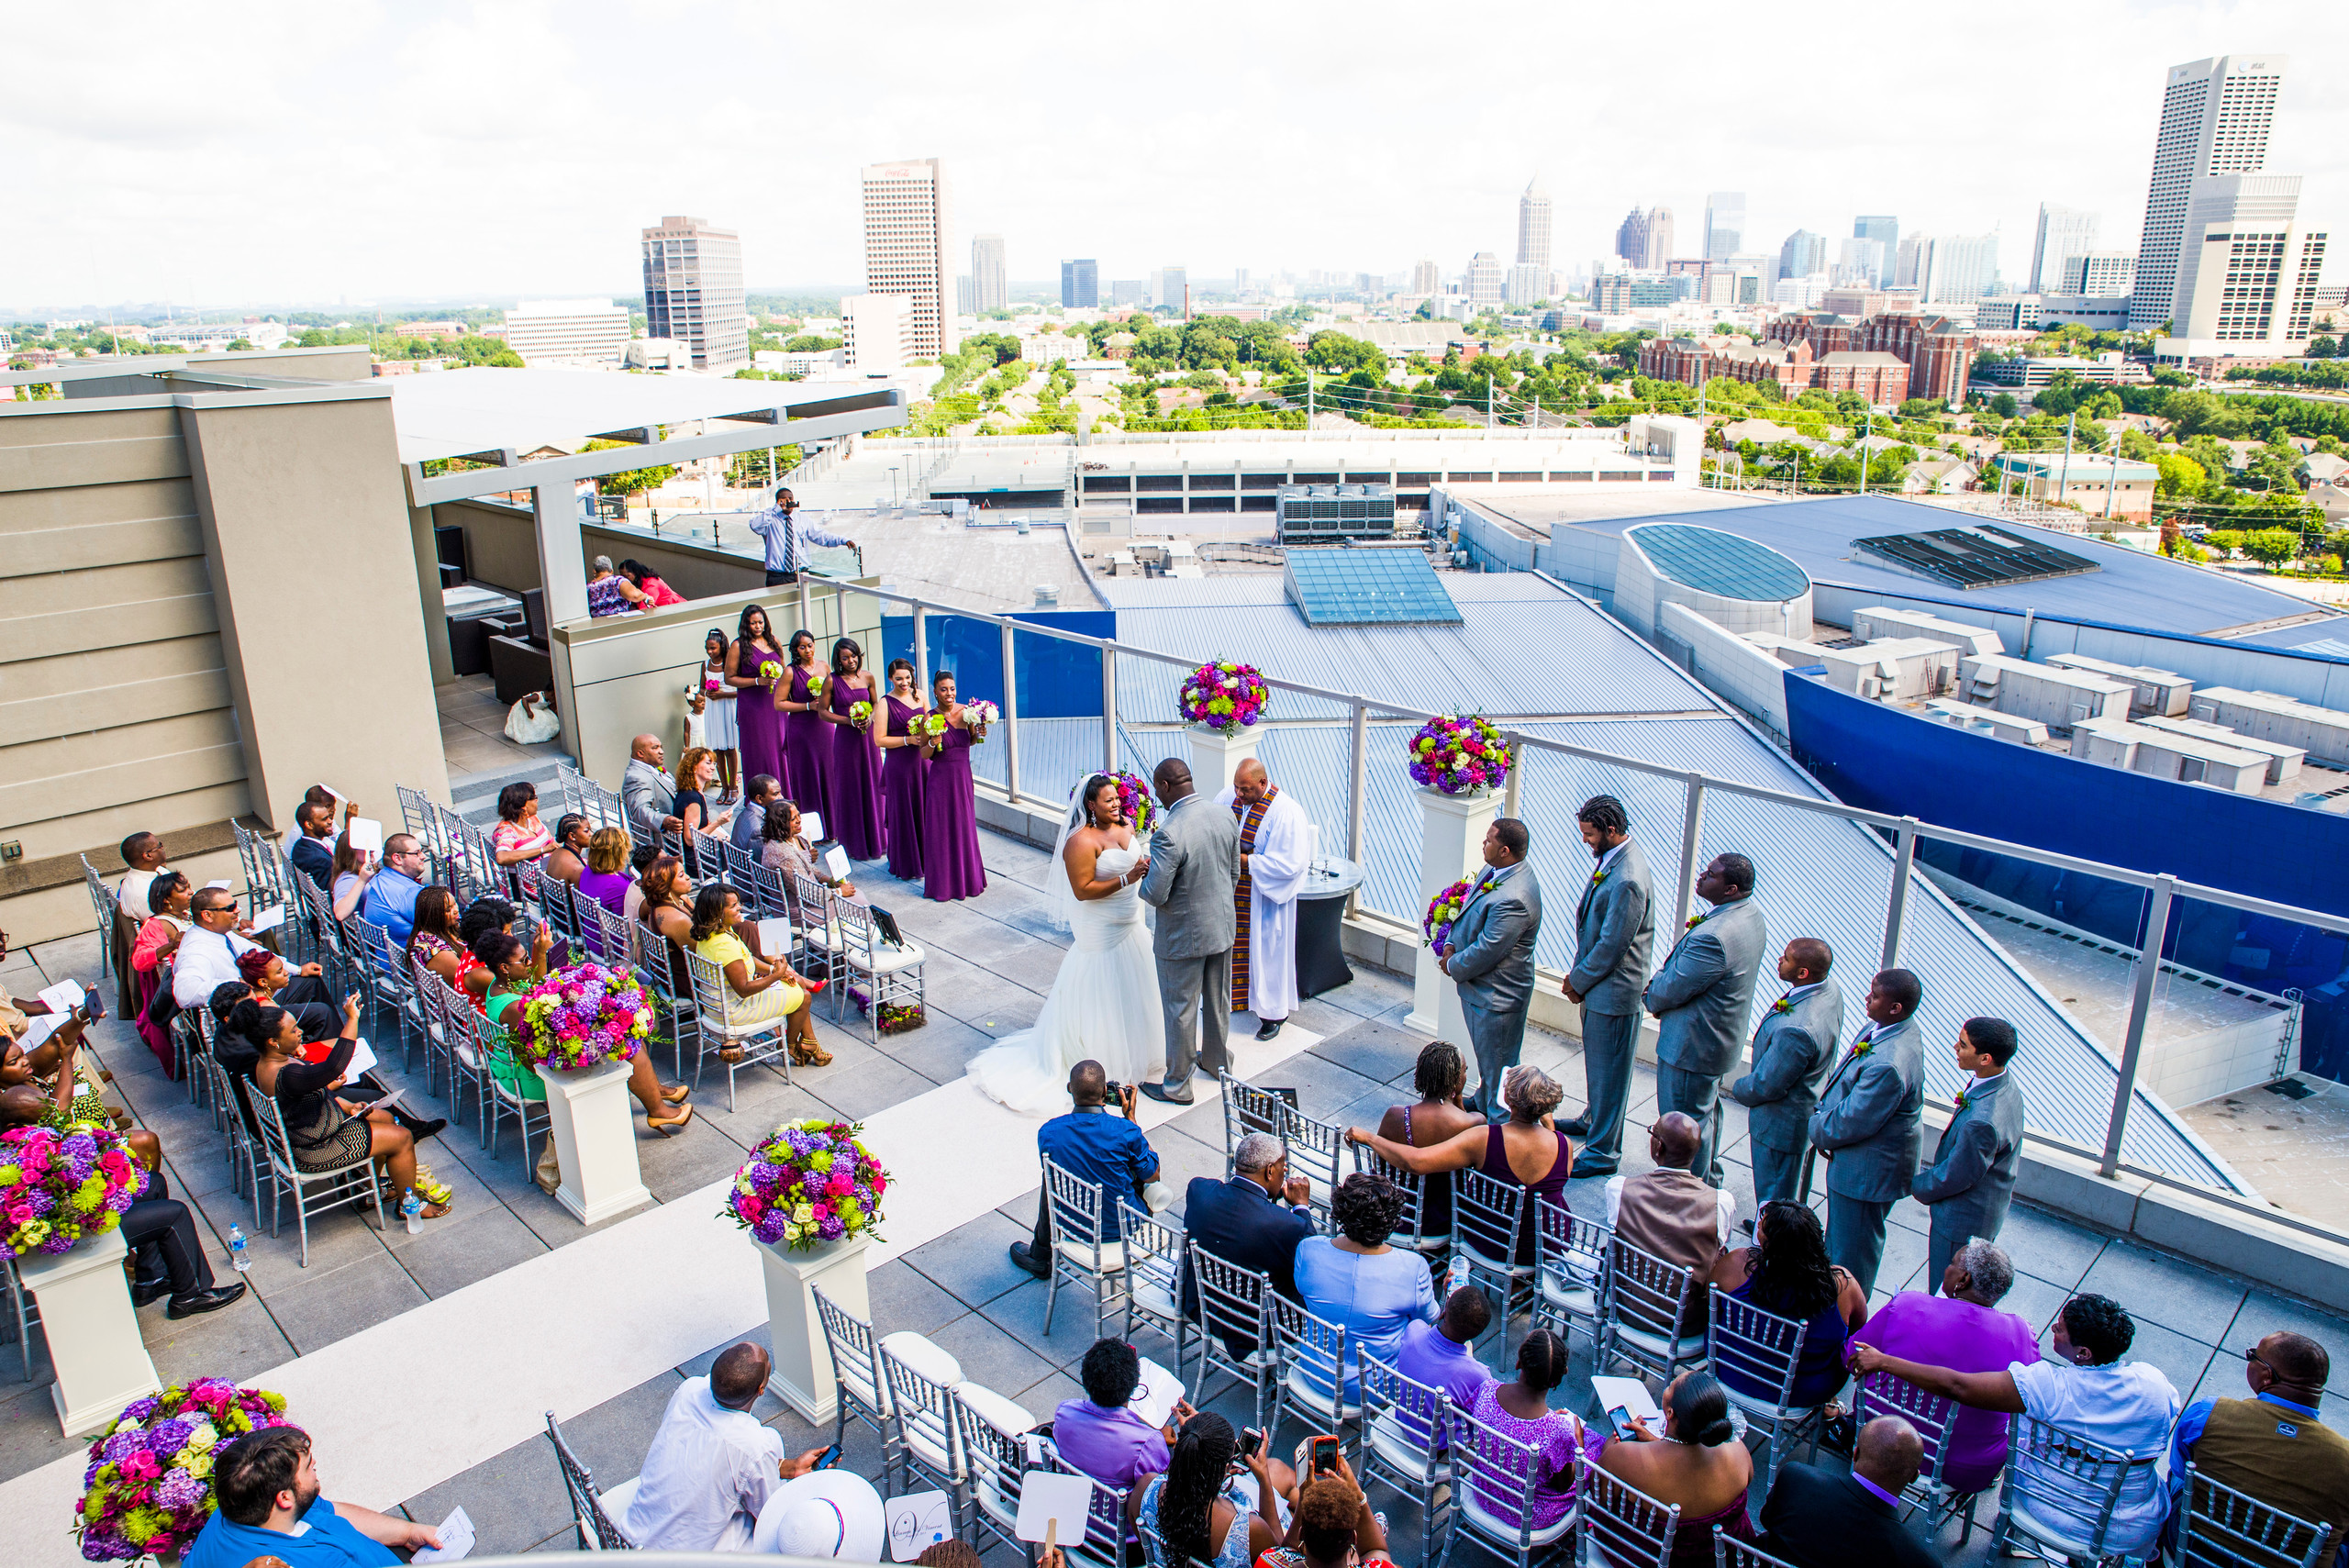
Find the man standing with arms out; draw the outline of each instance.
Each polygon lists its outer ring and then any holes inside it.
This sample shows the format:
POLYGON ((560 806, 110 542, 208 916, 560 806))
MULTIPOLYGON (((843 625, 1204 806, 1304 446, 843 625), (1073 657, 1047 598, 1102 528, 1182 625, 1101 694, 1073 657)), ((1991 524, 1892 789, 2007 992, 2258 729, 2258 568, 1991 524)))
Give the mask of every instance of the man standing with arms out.
POLYGON ((1167 1040, 1164 1084, 1141 1085, 1143 1094, 1165 1103, 1190 1105, 1196 1099, 1188 1083, 1196 1065, 1213 1076, 1228 1065, 1230 967, 1236 931, 1235 894, 1240 870, 1239 826, 1230 814, 1197 797, 1188 766, 1179 759, 1166 759, 1153 772, 1153 789, 1165 810, 1151 840, 1147 873, 1137 890, 1141 899, 1159 911, 1152 940, 1167 1040))
POLYGON ((1971 1240, 1996 1240, 2007 1212, 2017 1175, 2025 1112, 2021 1089, 2007 1070, 2019 1044, 2016 1029, 2006 1019, 1975 1017, 1964 1025, 1954 1049, 1960 1070, 1974 1076, 1956 1098, 1954 1116, 1939 1138, 1933 1164, 1914 1175, 1910 1193, 1931 1211, 1930 1249, 1927 1278, 1935 1289, 1954 1253, 1971 1240))
POLYGON ((1617 798, 1602 795, 1587 801, 1576 815, 1582 837, 1598 863, 1577 907, 1577 957, 1562 987, 1567 998, 1580 1006, 1586 1095, 1585 1115, 1558 1127, 1570 1138, 1586 1140, 1572 1171, 1575 1177, 1614 1174, 1620 1163, 1624 1122, 1630 1096, 1641 1001, 1653 940, 1653 893, 1642 851, 1630 837, 1626 812, 1617 798))
POLYGON ((807 567, 811 545, 855 549, 854 540, 825 531, 797 518, 796 498, 786 486, 775 491, 775 505, 751 518, 749 526, 764 542, 765 584, 770 587, 796 584, 807 567))
POLYGON ((1746 1107, 1757 1209, 1772 1201, 1796 1201, 1802 1155, 1809 1147, 1809 1126, 1821 1084, 1832 1066, 1843 1012, 1839 985, 1828 977, 1833 956, 1828 944, 1818 938, 1798 938, 1789 942, 1777 963, 1777 973, 1787 989, 1766 1011, 1752 1040, 1753 1069, 1729 1087, 1730 1095, 1746 1107))
POLYGON ((1530 833, 1522 820, 1500 817, 1489 826, 1483 843, 1484 871, 1479 874, 1449 932, 1444 951, 1436 955, 1439 970, 1454 982, 1479 1073, 1476 1104, 1489 1122, 1506 1120, 1510 1114, 1500 1093, 1505 1074, 1519 1062, 1535 976, 1534 949, 1541 918, 1540 885, 1525 858, 1530 850, 1530 833))
POLYGON ((1827 1244, 1830 1261, 1851 1273, 1865 1291, 1872 1291, 1882 1259, 1887 1221, 1893 1204, 1908 1194, 1920 1160, 1922 1086, 1921 1048, 1912 1015, 1921 999, 1921 984, 1909 970, 1887 969, 1873 979, 1864 1009, 1869 1021, 1829 1080, 1809 1125, 1810 1141, 1829 1162, 1827 1244))
POLYGON ((1233 787, 1219 797, 1219 803, 1230 809, 1239 826, 1240 872, 1234 896, 1237 926, 1231 961, 1230 1011, 1253 1010, 1260 1024, 1255 1039, 1274 1039, 1297 1003, 1295 953, 1297 934, 1296 903, 1309 868, 1310 826, 1303 807, 1271 783, 1263 763, 1252 758, 1238 764, 1233 787))
POLYGON ((1767 945, 1766 921, 1753 897, 1754 870, 1747 856, 1727 852, 1715 858, 1698 877, 1694 892, 1712 906, 1709 914, 1694 917, 1644 991, 1643 1005, 1659 1021, 1657 1095, 1659 1114, 1680 1112, 1693 1118, 1702 1132, 1702 1147, 1692 1168, 1706 1183, 1720 1188, 1724 1175, 1719 1161, 1720 1078, 1740 1060, 1757 973, 1767 945))

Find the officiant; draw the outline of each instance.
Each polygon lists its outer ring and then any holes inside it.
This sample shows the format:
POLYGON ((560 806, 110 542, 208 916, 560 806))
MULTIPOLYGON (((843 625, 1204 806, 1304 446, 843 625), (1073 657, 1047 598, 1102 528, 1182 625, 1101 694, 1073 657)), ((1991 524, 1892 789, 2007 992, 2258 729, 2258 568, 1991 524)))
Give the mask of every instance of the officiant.
POLYGON ((1219 797, 1232 811, 1240 826, 1241 873, 1235 887, 1236 934, 1231 966, 1231 1011, 1252 1010, 1261 1021, 1256 1040, 1275 1038, 1297 1003, 1296 955, 1298 897, 1304 887, 1311 859, 1311 825, 1302 806, 1271 782, 1264 765, 1252 757, 1238 765, 1233 787, 1219 797))

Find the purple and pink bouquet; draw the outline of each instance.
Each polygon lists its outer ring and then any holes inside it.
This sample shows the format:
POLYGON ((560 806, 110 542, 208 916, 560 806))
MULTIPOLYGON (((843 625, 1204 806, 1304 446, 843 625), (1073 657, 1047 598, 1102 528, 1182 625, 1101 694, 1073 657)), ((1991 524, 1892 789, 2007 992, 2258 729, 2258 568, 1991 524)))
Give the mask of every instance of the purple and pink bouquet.
POLYGON ((985 743, 984 728, 999 721, 1000 710, 994 703, 982 699, 963 705, 964 728, 969 728, 974 745, 985 743))
POLYGON ((736 1175, 726 1210, 761 1243, 785 1242, 798 1251, 860 1235, 878 1236, 882 1200, 889 1182, 879 1161, 854 1138, 862 1125, 808 1119, 785 1124, 757 1148, 736 1175))
POLYGON ((217 1451, 256 1429, 284 1425, 285 1398, 276 1393, 240 1388, 226 1379, 199 1379, 135 1401, 91 1446, 76 1521, 83 1558, 92 1562, 128 1562, 147 1556, 168 1559, 185 1552, 214 1510, 213 1469, 217 1451))
MULTIPOLYGON (((1140 835, 1150 832, 1157 816, 1157 808, 1148 784, 1140 775, 1128 772, 1119 772, 1106 775, 1116 784, 1121 818, 1140 835)), ((1096 775, 1088 774, 1071 788, 1071 797, 1074 802, 1076 794, 1096 775)))
POLYGON ((1446 715, 1430 720, 1418 730, 1410 743, 1410 777, 1420 785, 1452 795, 1472 792, 1502 784, 1512 762, 1501 731, 1479 715, 1458 717, 1446 715))
POLYGON ((1441 892, 1430 902, 1422 925, 1429 949, 1440 954, 1443 951, 1452 926, 1460 914, 1472 888, 1472 883, 1464 879, 1453 884, 1441 892))
POLYGON ((1230 662, 1216 662, 1199 666, 1183 683, 1177 702, 1185 721, 1229 734, 1260 721, 1269 700, 1269 691, 1259 670, 1251 665, 1230 662))
POLYGON ((143 1179, 123 1137, 111 1128, 77 1123, 63 1129, 42 1126, 17 1127, 0 1134, 0 1226, 14 1255, 63 1254, 83 1240, 114 1229, 144 1186, 143 1179))
POLYGON ((607 1062, 632 1061, 650 1034, 653 1011, 641 985, 630 970, 589 962, 554 973, 524 995, 519 1006, 524 1023, 517 1037, 517 1051, 525 1064, 557 1071, 580 1071, 607 1062))

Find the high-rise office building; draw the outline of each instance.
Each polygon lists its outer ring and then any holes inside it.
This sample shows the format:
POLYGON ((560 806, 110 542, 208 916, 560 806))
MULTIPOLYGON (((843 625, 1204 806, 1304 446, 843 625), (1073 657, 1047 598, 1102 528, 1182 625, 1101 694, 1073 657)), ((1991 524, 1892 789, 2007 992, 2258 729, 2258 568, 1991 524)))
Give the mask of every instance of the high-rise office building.
POLYGON ((905 296, 911 301, 910 357, 935 358, 952 350, 959 339, 953 321, 950 193, 940 160, 926 159, 867 165, 862 171, 866 286, 869 294, 905 296))
POLYGON ((2099 215, 2085 210, 2043 203, 2039 209, 2031 269, 2026 284, 2027 290, 2044 294, 2060 292, 2065 265, 2071 258, 2094 250, 2099 215))
POLYGON ((1547 268, 1521 262, 1508 267, 1504 283, 1504 302, 1510 306, 1525 306, 1538 303, 1547 295, 1550 272, 1547 268))
POLYGON ((1704 244, 1704 259, 1714 261, 1725 261, 1741 249, 1745 223, 1745 195, 1741 192, 1717 192, 1709 194, 1706 199, 1704 244))
POLYGON ((1439 265, 1434 260, 1421 260, 1414 264, 1410 293, 1420 295, 1433 295, 1441 292, 1441 277, 1439 265))
POLYGON ((1537 174, 1527 186, 1520 200, 1516 264, 1538 269, 1545 275, 1552 263, 1552 203, 1537 174))
POLYGON ((916 321, 916 305, 911 295, 868 294, 843 297, 842 303, 844 363, 867 373, 902 370, 912 359, 925 357, 917 352, 913 337, 916 321))
POLYGON ((2260 173, 2288 58, 2281 55, 2213 57, 2174 67, 2168 74, 2141 238, 2130 322, 2133 330, 2156 329, 2179 315, 2180 272, 2189 210, 2199 184, 2207 179, 2260 173))
POLYGON ((1004 240, 1000 234, 975 235, 972 243, 972 275, 974 289, 974 315, 1008 310, 1008 297, 1004 240))
POLYGON ((1896 217, 1888 215, 1863 215, 1854 219, 1853 233, 1854 239, 1871 239, 1882 244, 1882 270, 1876 281, 1879 287, 1891 285, 1899 250, 1898 223, 1896 217))
POLYGON ((2104 298, 2130 296, 2133 290, 2136 263, 2134 255, 2089 253, 2067 257, 2056 292, 2079 296, 2104 298))
POLYGON ((1632 268, 1645 267, 1649 248, 1649 216, 1635 206, 1618 227, 1614 254, 1632 268))
POLYGON ((2209 177, 2197 181, 2186 218, 2171 325, 2172 337, 2214 347, 2215 352, 2298 353, 2308 340, 2328 235, 2302 230, 2296 219, 2301 176, 2258 174, 2209 177))
POLYGON ((1917 289, 1921 305, 1975 304, 1990 293, 1997 272, 1997 234, 1976 236, 1936 236, 1915 234, 1901 239, 1894 283, 1897 287, 1917 289))
POLYGON ((1505 301, 1506 273, 1494 252, 1479 251, 1472 258, 1464 279, 1465 297, 1472 306, 1482 307, 1502 305, 1505 301))
POLYGON ((644 289, 649 337, 670 339, 686 346, 696 370, 725 373, 750 363, 740 241, 738 232, 717 228, 697 217, 668 216, 656 227, 641 230, 644 289))
POLYGON ((1648 210, 1646 234, 1647 247, 1645 258, 1641 264, 1647 270, 1662 271, 1675 253, 1675 227, 1673 211, 1667 207, 1659 206, 1648 210))
POLYGON ((1883 241, 1872 239, 1854 238, 1841 242, 1836 268, 1837 281, 1843 284, 1880 289, 1889 276, 1889 265, 1883 241))
POLYGON ((529 365, 591 365, 619 361, 630 338, 629 310, 607 299, 559 301, 522 301, 504 313, 507 345, 529 365))
POLYGON ((1061 263, 1061 303, 1064 308, 1097 308, 1099 302, 1097 260, 1091 258, 1063 260, 1061 263))
POLYGON ((1154 309, 1165 308, 1181 311, 1186 308, 1186 266, 1176 264, 1156 270, 1152 274, 1149 305, 1154 309))
POLYGON ((1798 229, 1787 237, 1781 246, 1776 276, 1781 279, 1800 279, 1827 270, 1826 240, 1823 236, 1811 231, 1798 229))

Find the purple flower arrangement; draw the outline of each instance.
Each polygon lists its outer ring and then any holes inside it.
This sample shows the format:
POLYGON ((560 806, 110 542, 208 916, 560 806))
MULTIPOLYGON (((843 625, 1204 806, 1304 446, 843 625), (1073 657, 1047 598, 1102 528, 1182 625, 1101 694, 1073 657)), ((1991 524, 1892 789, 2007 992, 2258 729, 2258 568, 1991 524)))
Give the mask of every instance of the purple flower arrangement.
POLYGON ((0 1230, 14 1255, 63 1254, 83 1240, 117 1228, 121 1213, 132 1205, 145 1183, 122 1137, 113 1129, 77 1123, 61 1129, 44 1126, 18 1127, 0 1134, 0 1230))
POLYGON ((527 1065, 559 1071, 580 1071, 611 1062, 631 1061, 650 1035, 653 1011, 640 984, 629 970, 589 962, 554 973, 524 995, 518 1006, 524 1022, 517 1040, 517 1051, 527 1065))
POLYGON ((726 1210, 762 1244, 783 1242, 798 1251, 860 1235, 878 1236, 882 1199, 889 1184, 880 1162, 854 1138, 862 1125, 808 1119, 784 1124, 754 1151, 736 1175, 726 1210))
POLYGON ((1472 883, 1464 879, 1444 889, 1431 901, 1421 925, 1431 951, 1442 953, 1453 923, 1457 919, 1472 889, 1472 883))
POLYGON ((1508 746, 1499 730, 1482 716, 1446 716, 1431 719, 1417 731, 1409 745, 1409 774, 1418 784, 1449 795, 1470 793, 1501 784, 1506 780, 1511 761, 1508 746))
POLYGON ((1177 702, 1184 720, 1230 735, 1241 728, 1255 725, 1262 718, 1269 700, 1269 691, 1259 670, 1244 663, 1219 662, 1199 666, 1183 682, 1177 702))
POLYGON ((213 1465, 218 1450, 256 1429, 284 1425, 285 1398, 275 1393, 239 1387, 226 1379, 198 1379, 134 1401, 91 1446, 76 1521, 82 1556, 90 1562, 128 1562, 146 1556, 167 1559, 185 1552, 214 1510, 213 1465))

